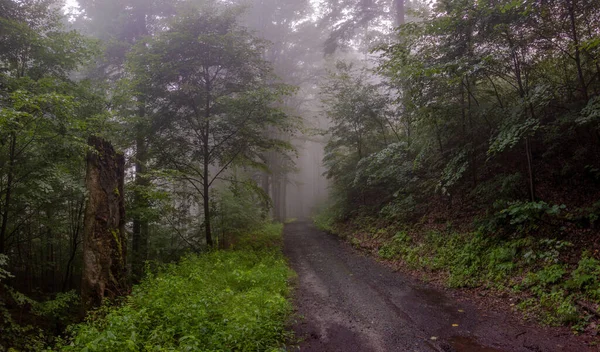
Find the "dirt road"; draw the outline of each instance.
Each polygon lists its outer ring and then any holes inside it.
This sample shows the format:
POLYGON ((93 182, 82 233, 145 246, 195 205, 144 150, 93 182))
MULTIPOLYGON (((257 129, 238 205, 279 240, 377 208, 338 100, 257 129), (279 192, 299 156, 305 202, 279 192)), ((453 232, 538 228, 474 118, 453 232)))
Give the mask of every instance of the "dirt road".
POLYGON ((564 329, 545 329, 523 326, 510 316, 499 313, 480 311, 473 304, 453 298, 449 295, 395 272, 358 252, 336 237, 320 232, 307 222, 298 222, 287 225, 285 231, 285 252, 298 276, 298 285, 295 296, 298 313, 302 317, 295 327, 297 334, 305 339, 300 345, 300 351, 425 351, 464 352, 479 351, 483 352, 598 351, 592 347, 588 347, 564 329))

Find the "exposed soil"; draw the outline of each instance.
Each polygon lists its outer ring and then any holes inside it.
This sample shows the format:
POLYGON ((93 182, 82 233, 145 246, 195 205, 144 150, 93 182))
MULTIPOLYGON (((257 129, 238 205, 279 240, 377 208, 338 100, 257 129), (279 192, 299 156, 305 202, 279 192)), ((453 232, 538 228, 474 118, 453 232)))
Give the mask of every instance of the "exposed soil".
POLYGON ((299 345, 300 351, 394 351, 493 352, 600 351, 597 347, 589 346, 582 340, 572 335, 568 329, 543 328, 525 325, 509 314, 480 310, 476 304, 431 287, 408 276, 398 273, 357 251, 337 237, 321 232, 308 222, 297 222, 285 226, 284 249, 292 267, 298 273, 298 286, 295 293, 295 300, 299 318, 293 329, 303 341, 299 345))

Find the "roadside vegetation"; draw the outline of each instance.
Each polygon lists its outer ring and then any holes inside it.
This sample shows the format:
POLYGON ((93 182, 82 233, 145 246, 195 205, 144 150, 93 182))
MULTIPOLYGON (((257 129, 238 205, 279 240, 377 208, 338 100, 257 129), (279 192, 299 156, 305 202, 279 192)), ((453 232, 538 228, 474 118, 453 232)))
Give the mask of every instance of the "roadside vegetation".
POLYGON ((600 298, 600 263, 591 252, 577 248, 570 241, 528 236, 510 239, 501 239, 486 235, 484 231, 462 232, 447 226, 423 230, 429 226, 417 225, 411 228, 398 224, 385 226, 379 221, 366 217, 337 225, 324 225, 322 216, 317 223, 321 229, 337 234, 345 238, 358 248, 369 252, 383 261, 388 262, 397 269, 411 272, 420 278, 452 288, 465 288, 476 294, 491 295, 504 298, 506 308, 517 310, 526 317, 550 326, 570 325, 576 333, 595 332, 598 315, 595 308, 600 298))
POLYGON ((65 351, 269 351, 282 349, 291 336, 285 328, 293 308, 289 299, 289 280, 292 274, 281 252, 281 242, 282 224, 271 224, 239 237, 231 250, 220 250, 197 255, 189 255, 181 259, 177 264, 163 265, 148 274, 125 300, 116 306, 107 306, 91 313, 86 322, 69 328, 71 336, 57 350, 65 351))

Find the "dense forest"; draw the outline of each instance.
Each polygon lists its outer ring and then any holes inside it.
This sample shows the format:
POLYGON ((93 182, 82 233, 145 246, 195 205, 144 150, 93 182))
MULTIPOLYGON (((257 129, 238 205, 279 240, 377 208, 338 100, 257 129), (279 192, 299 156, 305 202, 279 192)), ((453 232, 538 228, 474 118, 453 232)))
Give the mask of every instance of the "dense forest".
MULTIPOLYGON (((312 11, 311 3, 299 1, 241 2, 199 1, 91 1, 65 2, 52 0, 0 1, 0 275, 1 349, 41 350, 69 325, 78 321, 87 310, 129 294, 131 286, 162 264, 179 260, 183 255, 234 246, 241 238, 267 226, 271 219, 284 221, 286 209, 305 214, 313 199, 306 197, 307 205, 296 207, 286 199, 286 190, 299 188, 291 181, 299 152, 315 133, 302 134, 311 128, 298 89, 313 89, 314 60, 322 61, 322 50, 297 46, 317 30, 312 23, 301 23, 312 11)), ((285 286, 286 274, 276 283, 285 286)), ((247 265, 265 265, 249 260, 247 265)), ((313 194, 320 186, 313 182, 313 194)))
POLYGON ((600 216, 600 2, 592 0, 318 0, 77 0, 0 0, 0 328, 0 350, 267 350, 281 347, 292 338, 286 324, 291 313, 289 271, 281 251, 281 223, 314 216, 315 224, 388 262, 423 273, 444 285, 489 291, 520 298, 515 308, 543 324, 570 326, 577 333, 597 334, 600 297, 600 244, 597 227, 600 216))
POLYGON ((419 271, 449 286, 492 290, 519 299, 518 308, 548 324, 568 324, 577 332, 595 332, 598 315, 600 260, 597 223, 600 212, 600 133, 598 121, 600 82, 600 2, 577 0, 545 1, 464 1, 437 1, 435 5, 416 13, 418 19, 399 26, 396 38, 371 48, 372 65, 361 65, 350 62, 339 62, 321 86, 324 113, 331 123, 324 161, 331 184, 331 205, 316 218, 321 227, 348 237, 353 243, 379 257, 419 271))

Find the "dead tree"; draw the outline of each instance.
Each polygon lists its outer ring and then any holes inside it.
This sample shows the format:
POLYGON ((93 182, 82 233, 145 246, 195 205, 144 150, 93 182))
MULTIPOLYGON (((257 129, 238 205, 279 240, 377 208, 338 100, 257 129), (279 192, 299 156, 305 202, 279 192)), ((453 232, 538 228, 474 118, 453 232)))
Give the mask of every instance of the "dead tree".
POLYGON ((127 290, 126 252, 127 240, 125 229, 125 213, 123 193, 125 160, 123 155, 116 152, 110 143, 100 138, 91 136, 88 141, 91 150, 87 153, 87 163, 86 186, 88 193, 88 198, 84 218, 82 299, 84 310, 100 305, 105 298, 113 298, 124 294, 127 290))

